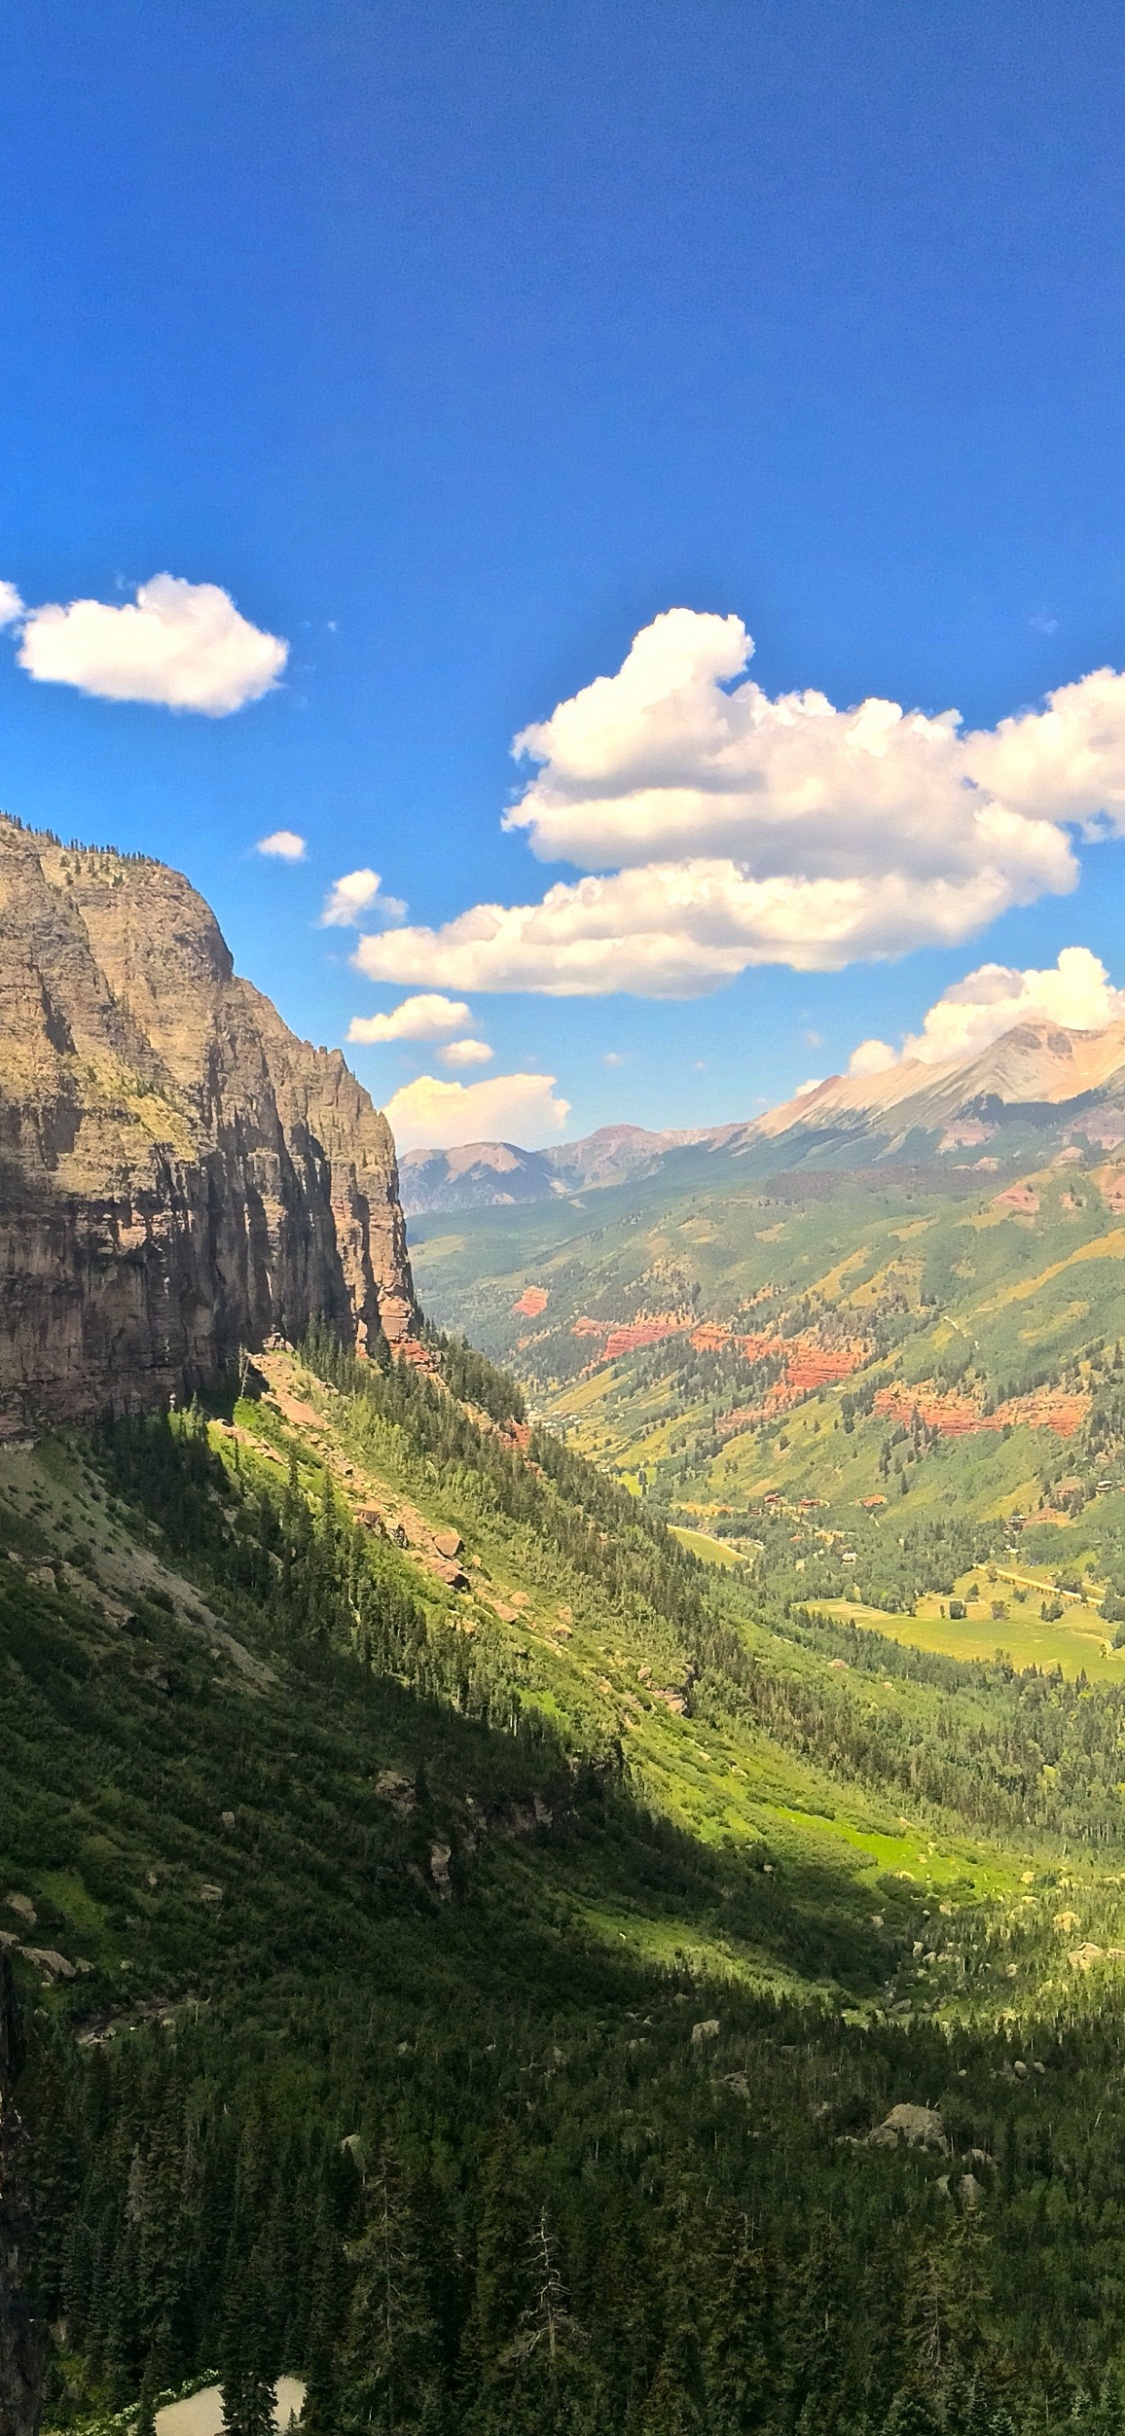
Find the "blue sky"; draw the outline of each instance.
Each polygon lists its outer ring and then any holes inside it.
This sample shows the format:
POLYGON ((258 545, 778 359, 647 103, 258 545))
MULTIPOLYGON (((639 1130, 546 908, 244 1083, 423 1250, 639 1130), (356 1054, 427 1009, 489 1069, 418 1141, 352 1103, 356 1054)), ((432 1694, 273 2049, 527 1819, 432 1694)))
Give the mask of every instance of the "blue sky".
MULTIPOLYGON (((544 6, 457 4, 51 5, 5 24, 0 573, 29 604, 123 603, 159 572, 227 591, 248 624, 289 644, 282 682, 225 716, 99 696, 34 675, 36 621, 0 642, 0 801, 26 820, 160 854, 184 868, 214 903, 240 964, 302 1032, 327 1041, 417 991, 465 1002, 491 1064, 446 1068, 451 1032, 348 1051, 384 1101, 425 1071, 462 1087, 514 1073, 553 1075, 573 1133, 615 1117, 676 1126, 731 1118, 837 1067, 870 1034, 896 1048, 947 988, 985 961, 1045 969, 1070 944, 1089 947, 1120 986, 1125 843, 1088 837, 1090 805, 1065 791, 1035 812, 1072 837, 1083 876, 1072 894, 1013 878, 1007 908, 945 940, 858 930, 855 956, 830 972, 767 962, 671 1001, 609 988, 585 997, 461 986, 445 948, 419 946, 417 979, 373 980, 351 966, 357 931, 317 925, 331 883, 368 867, 409 910, 398 928, 434 933, 480 903, 527 904, 621 860, 608 830, 604 861, 538 860, 500 817, 535 771, 510 759, 512 737, 623 664, 633 639, 672 607, 743 623, 757 643, 748 674, 766 697, 816 687, 841 709, 875 696, 984 729, 1125 656, 1125 146, 1120 121, 1125 22, 1112 6, 721 0, 544 6), (307 840, 299 862, 254 852, 280 828, 307 840)), ((924 906, 933 878, 908 859, 904 878, 924 906)), ((886 810, 888 865, 896 860, 897 797, 886 810)))

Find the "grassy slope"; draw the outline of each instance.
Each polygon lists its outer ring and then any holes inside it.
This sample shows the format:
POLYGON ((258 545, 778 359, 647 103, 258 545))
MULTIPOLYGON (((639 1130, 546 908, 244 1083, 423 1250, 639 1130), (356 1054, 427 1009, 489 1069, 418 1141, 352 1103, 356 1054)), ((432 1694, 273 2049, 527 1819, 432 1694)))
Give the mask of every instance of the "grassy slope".
MULTIPOLYGON (((449 1840, 459 1886, 504 1905, 528 1899, 524 1837, 506 1832, 503 1813, 540 1792, 557 1803, 563 1760, 535 1761, 518 1744, 342 1661, 323 1698, 302 1703, 257 1618, 208 1586, 210 1598, 131 1535, 73 1451, 52 1446, 2 1459, 8 1617, 5 1773, 24 1790, 0 1828, 0 1876, 35 1904, 39 1922, 25 1937, 94 1963, 81 1995, 90 2012, 128 1992, 218 1983, 232 1966, 253 1981, 265 1938, 274 1957, 290 1946, 309 1962, 347 1937, 385 1953, 385 1932, 366 1918, 365 1890, 375 1880, 396 1924, 424 1939, 435 1918, 430 1847, 449 1840), (427 1804, 405 1823, 371 1789, 383 1768, 426 1777, 427 1804), (261 1681, 194 1621, 220 1609, 272 1675, 261 1681), (139 1636, 97 1611, 106 1590, 115 1607, 130 1575, 149 1585, 139 1636), (472 1803, 498 1811, 500 1831, 477 1839, 472 1803), (57 1568, 60 1588, 45 1585, 61 1542, 80 1557, 57 1568)), ((566 1725, 572 1748, 599 1751, 628 1718, 633 1781, 689 1833, 692 1864, 646 1892, 612 1848, 534 1835, 536 1903, 559 1897, 567 1933, 605 1949, 611 1960, 685 1957, 692 1967, 789 1986, 818 1977, 873 1994, 887 1957, 867 1928, 871 1903, 887 1896, 909 1921, 882 1872, 906 1860, 910 1837, 879 1837, 861 1797, 830 1855, 799 1824, 803 1807, 825 1802, 824 1780, 781 1754, 733 1777, 733 1743, 652 1703, 636 1666, 668 1657, 654 1634, 599 1612, 588 1591, 510 1526, 469 1515, 450 1494, 437 1495, 392 1445, 374 1455, 342 1424, 319 1448, 362 1461, 362 1494, 408 1495, 437 1524, 469 1527, 488 1590, 526 1598, 517 1623, 492 1627, 511 1647, 529 1708, 566 1725), (767 1830, 790 1882, 784 1902, 729 1849, 734 1837, 751 1852, 767 1830), (740 1935, 729 1928, 729 1872, 741 1868, 754 1899, 740 1935), (556 1641, 560 1604, 575 1618, 566 1641, 556 1641)), ((489 1620, 484 1598, 448 1591, 408 1554, 379 1553, 451 1635, 489 1620)), ((256 1409, 253 1435, 282 1444, 300 1434, 256 1409)), ((269 1477, 264 1460, 242 1449, 243 1478, 269 1477)))
MULTIPOLYGON (((69 1448, 50 1444, 0 1459, 9 1600, 20 1609, 19 1638, 8 1658, 26 1673, 22 1700, 5 1704, 9 1765, 32 1795, 4 1826, 0 1875, 37 1905, 37 1936, 95 1964, 82 1999, 93 2009, 119 1994, 118 1973, 156 1987, 255 1971, 261 1937, 289 1944, 270 1907, 295 1911, 294 1951, 333 1950, 370 1874, 412 1935, 425 1936, 433 1911, 432 1844, 450 1842, 457 1886, 474 1901, 543 1900, 556 1928, 612 1956, 861 2003, 878 2001, 926 1902, 1013 1896, 1027 1868, 1051 1871, 1041 1838, 992 1840, 920 1817, 730 1716, 674 1714, 659 1696, 685 1663, 661 1618, 607 1597, 525 1526, 484 1508, 471 1480, 435 1479, 399 1433, 275 1357, 272 1376, 317 1422, 294 1426, 271 1404, 239 1407, 242 1488, 278 1481, 266 1448, 300 1448, 302 1486, 315 1504, 327 1468, 343 1505, 370 1503, 464 1535, 471 1589, 447 1589, 421 1552, 379 1542, 378 1567, 423 1602, 435 1633, 486 1642, 518 1682, 524 1710, 563 1738, 547 1764, 511 1741, 340 1661, 325 1699, 294 1703, 291 1670, 256 1614, 199 1572, 189 1584, 69 1448), (522 1837, 476 1837, 472 1807, 557 1798, 565 1751, 600 1755, 625 1752, 623 1816, 642 1839, 650 1810, 680 1830, 685 1861, 663 1886, 604 1841, 536 1835, 532 1897, 522 1837), (424 1761, 428 1805, 405 1824, 371 1790, 384 1767, 413 1778, 424 1761), (144 1627, 124 1631, 119 1618, 131 1584, 144 1627), (266 1885, 270 1926, 255 1915, 266 1885), (346 1797, 348 1834, 335 1824, 346 1797)), ((944 1694, 899 1678, 864 1690, 871 1714, 916 1709, 921 1733, 944 1694)), ((832 1660, 783 1645, 794 1680, 831 1681, 832 1660)), ((738 1625, 748 1647, 778 1648, 745 1607, 738 1625)), ((355 1932, 383 1951, 377 1923, 355 1932)), ((212 1433, 228 1464, 233 1441, 212 1433)))

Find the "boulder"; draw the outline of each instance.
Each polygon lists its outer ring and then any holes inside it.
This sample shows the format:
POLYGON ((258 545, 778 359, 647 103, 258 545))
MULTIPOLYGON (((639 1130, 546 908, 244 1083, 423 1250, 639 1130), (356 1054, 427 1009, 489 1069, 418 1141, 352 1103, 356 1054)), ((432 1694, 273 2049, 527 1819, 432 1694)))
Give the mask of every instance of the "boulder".
POLYGON ((944 2150, 947 2146, 941 2114, 936 2110, 917 2104, 901 2103, 893 2107, 883 2122, 868 2135, 869 2144, 889 2146, 900 2145, 934 2147, 944 2150))
POLYGON ((374 1789, 377 1797, 385 1801, 401 1816, 408 1816, 416 1806, 416 1790, 412 1779, 394 1768, 386 1768, 379 1773, 375 1780, 374 1789))
POLYGON ((25 1946, 23 1950, 26 1959, 36 1965, 47 1980, 59 1979, 70 1980, 76 1976, 76 1966, 55 1949, 37 1949, 25 1946))

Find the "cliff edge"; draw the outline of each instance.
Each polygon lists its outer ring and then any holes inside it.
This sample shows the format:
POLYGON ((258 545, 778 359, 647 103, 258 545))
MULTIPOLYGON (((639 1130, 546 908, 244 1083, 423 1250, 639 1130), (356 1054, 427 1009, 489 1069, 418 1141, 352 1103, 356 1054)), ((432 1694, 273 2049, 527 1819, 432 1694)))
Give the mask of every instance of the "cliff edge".
POLYGON ((262 994, 238 976, 211 910, 182 876, 154 861, 61 844, 0 817, 0 1436, 191 1390, 276 1332, 295 1341, 315 1315, 334 1323, 363 1353, 383 1334, 395 1346, 411 1334, 415 1310, 391 1130, 339 1055, 297 1040, 262 994))

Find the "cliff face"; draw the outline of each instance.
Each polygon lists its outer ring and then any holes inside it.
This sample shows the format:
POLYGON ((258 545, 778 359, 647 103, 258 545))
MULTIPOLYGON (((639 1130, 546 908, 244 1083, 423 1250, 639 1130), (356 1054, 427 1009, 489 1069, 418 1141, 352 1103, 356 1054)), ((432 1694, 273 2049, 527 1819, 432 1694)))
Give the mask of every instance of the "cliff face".
POLYGON ((5 2436, 33 2436, 39 2422, 42 2361, 41 2345, 27 2308, 23 2289, 29 2263, 30 2223, 23 2190, 22 2171, 24 2137, 11 2093, 17 2065, 17 2033, 8 1957, 0 1948, 0 2428, 5 2436))
POLYGON ((212 912, 181 876, 157 863, 60 845, 0 817, 0 1434, 185 1391, 278 1332, 295 1340, 318 1313, 344 1328, 363 1352, 380 1328, 394 1345, 411 1333, 414 1306, 392 1139, 386 1123, 340 1057, 297 1040, 261 993, 237 976, 212 912))

